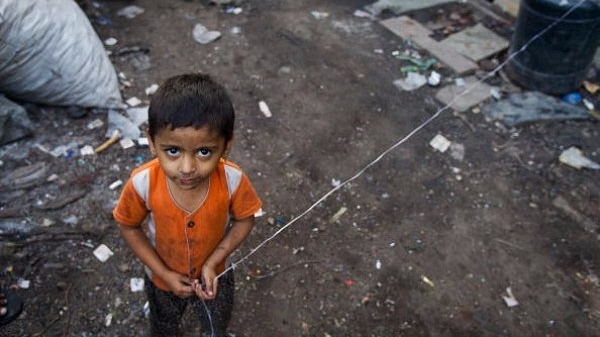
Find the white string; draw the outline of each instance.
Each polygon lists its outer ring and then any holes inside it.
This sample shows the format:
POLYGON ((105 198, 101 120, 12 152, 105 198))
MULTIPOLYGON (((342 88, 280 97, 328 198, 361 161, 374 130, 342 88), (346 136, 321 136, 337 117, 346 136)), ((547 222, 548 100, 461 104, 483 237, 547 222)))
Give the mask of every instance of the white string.
POLYGON ((272 235, 263 241, 254 248, 246 255, 234 262, 220 274, 215 278, 217 279, 230 270, 235 268, 250 257, 257 251, 297 221, 302 218, 334 193, 359 177, 368 169, 374 165, 390 152, 404 143, 440 116, 442 112, 450 108, 455 101, 468 93, 481 83, 494 75, 508 63, 512 59, 525 50, 537 39, 561 22, 566 17, 588 0, 580 0, 577 4, 572 7, 555 21, 534 36, 518 50, 509 55, 505 61, 478 81, 474 83, 463 91, 455 96, 452 100, 399 141, 394 144, 384 151, 350 178, 344 181, 326 193, 303 212, 282 227, 272 235))

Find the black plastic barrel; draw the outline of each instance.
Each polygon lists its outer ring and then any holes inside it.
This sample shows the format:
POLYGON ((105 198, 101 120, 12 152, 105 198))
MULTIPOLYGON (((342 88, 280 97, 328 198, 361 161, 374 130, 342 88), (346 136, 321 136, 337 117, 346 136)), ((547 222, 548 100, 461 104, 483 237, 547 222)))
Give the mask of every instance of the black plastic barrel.
POLYGON ((578 88, 584 80, 592 62, 600 40, 600 0, 545 0, 521 0, 518 16, 509 51, 511 55, 519 50, 525 45, 530 43, 525 49, 509 60, 506 66, 506 73, 512 81, 525 88, 551 94, 564 94, 578 88), (550 29, 532 41, 534 37, 553 24, 550 29), (557 20, 568 13, 563 19, 557 22, 557 20))

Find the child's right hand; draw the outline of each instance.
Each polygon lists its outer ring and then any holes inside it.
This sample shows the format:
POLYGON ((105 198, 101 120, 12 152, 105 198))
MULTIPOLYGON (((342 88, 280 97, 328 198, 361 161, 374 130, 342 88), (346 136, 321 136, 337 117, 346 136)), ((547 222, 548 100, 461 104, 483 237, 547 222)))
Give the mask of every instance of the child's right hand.
POLYGON ((193 280, 187 276, 171 271, 162 278, 167 284, 171 292, 175 295, 181 298, 186 298, 194 294, 192 287, 193 280))

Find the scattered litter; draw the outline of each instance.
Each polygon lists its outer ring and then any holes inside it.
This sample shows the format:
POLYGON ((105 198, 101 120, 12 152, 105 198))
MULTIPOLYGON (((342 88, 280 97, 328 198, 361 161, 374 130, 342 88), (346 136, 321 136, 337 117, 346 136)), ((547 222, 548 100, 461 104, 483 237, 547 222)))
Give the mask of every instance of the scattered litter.
POLYGON ((300 252, 304 251, 305 250, 304 246, 302 246, 298 248, 294 248, 292 251, 292 254, 295 255, 296 255, 300 252))
MULTIPOLYGON (((148 120, 148 106, 143 106, 145 107, 140 107, 130 108, 126 110, 126 113, 129 118, 129 120, 133 122, 138 128, 148 120)), ((130 137, 128 138, 132 138, 134 137, 130 137)))
POLYGON ((597 163, 589 159, 583 155, 581 150, 576 147, 571 147, 564 151, 563 151, 559 157, 559 161, 562 163, 578 169, 584 168, 595 169, 595 170, 600 169, 600 164, 597 163))
POLYGON ((201 24, 196 24, 196 25, 193 30, 193 36, 195 40, 199 43, 203 44, 207 44, 216 40, 222 35, 219 31, 209 31, 206 27, 201 24))
POLYGON ((441 81, 441 74, 435 71, 432 71, 430 75, 427 79, 428 86, 429 85, 434 87, 439 85, 441 81))
POLYGON ((497 100, 500 100, 502 97, 500 90, 496 87, 492 87, 491 89, 490 87, 490 93, 493 98, 497 100))
POLYGON ((452 142, 450 146, 450 156, 455 159, 459 161, 463 161, 465 156, 465 146, 462 144, 454 142, 452 142))
POLYGON ((149 145, 148 138, 146 137, 141 137, 137 139, 138 145, 143 146, 147 146, 149 145))
POLYGON ((149 302, 147 301, 146 301, 143 306, 143 308, 142 310, 145 318, 148 318, 150 314, 149 302))
POLYGON ((114 255, 114 253, 104 244, 100 244, 93 252, 94 256, 99 260, 102 262, 106 262, 110 257, 114 255))
MULTIPOLYGON (((108 110, 108 126, 106 129, 105 137, 110 138, 114 135, 114 132, 118 130, 122 137, 136 139, 141 136, 140 126, 139 121, 134 121, 129 117, 125 116, 119 111, 112 109, 108 110)), ((130 115, 135 111, 146 111, 145 108, 139 107, 141 108, 130 108, 126 110, 126 114, 130 115)), ((147 114, 140 116, 140 119, 142 116, 147 119, 147 114)))
POLYGON ((506 295, 502 295, 502 297, 508 307, 514 307, 518 305, 519 304, 512 292, 511 287, 507 287, 509 288, 506 288, 506 295))
POLYGON ((593 102, 592 102, 586 98, 584 100, 583 98, 583 103, 586 108, 591 111, 593 111, 595 110, 595 106, 594 106, 593 102))
POLYGON ((329 13, 316 11, 311 11, 311 14, 314 18, 319 19, 323 19, 329 17, 329 13))
POLYGON ((354 281, 351 279, 346 279, 344 282, 345 285, 349 287, 353 286, 354 285, 354 281))
POLYGON ((95 153, 99 153, 103 151, 118 141, 121 137, 119 130, 114 130, 114 131, 111 137, 106 141, 102 144, 96 148, 94 150, 95 153))
POLYGON ((42 224, 43 227, 49 227, 55 224, 55 221, 52 220, 47 218, 44 218, 42 224))
POLYGON ((238 15, 242 13, 243 11, 244 10, 240 7, 228 7, 225 11, 226 13, 231 14, 238 15))
POLYGON ((61 157, 71 158, 77 155, 78 144, 76 142, 72 142, 70 143, 65 145, 61 145, 57 147, 51 151, 49 153, 56 158, 61 157))
POLYGON ((423 275, 422 274, 421 279, 422 281, 428 285, 433 288, 434 287, 435 287, 434 283, 427 277, 423 275))
POLYGON ((562 100, 565 102, 572 104, 579 104, 582 100, 582 96, 580 93, 576 92, 571 92, 573 93, 568 93, 562 96, 562 100))
POLYGON ((456 78, 455 81, 456 86, 465 86, 466 84, 465 80, 462 78, 456 78))
POLYGON ((22 278, 20 278, 17 280, 17 284, 19 288, 24 289, 29 289, 31 283, 30 280, 26 280, 22 278))
POLYGON ((127 100, 126 102, 129 106, 134 107, 142 103, 142 101, 136 97, 132 97, 128 99, 127 100))
POLYGON ((566 103, 557 98, 539 92, 535 92, 518 93, 512 94, 506 99, 492 102, 483 106, 483 111, 488 119, 497 120, 501 120, 506 126, 510 127, 529 122, 551 120, 588 119, 591 117, 587 110, 581 107, 566 103))
POLYGON ((341 181, 336 179, 332 178, 331 181, 332 186, 334 187, 338 187, 341 183, 341 181))
POLYGON ((253 215, 256 217, 261 217, 265 215, 267 213, 261 208, 253 215))
POLYGON ((235 26, 230 29, 230 34, 235 35, 241 34, 242 30, 240 27, 236 26, 235 26))
MULTIPOLYGON (((427 70, 437 63, 437 61, 435 58, 431 58, 423 59, 417 57, 401 54, 396 54, 395 57, 401 60, 405 60, 410 62, 419 70, 427 70)), ((402 69, 411 69, 409 68, 402 67, 401 70, 402 72, 402 69)))
POLYGON ((450 147, 452 143, 446 138, 442 135, 438 134, 430 141, 429 145, 440 152, 443 153, 450 147))
POLYGON ((105 124, 104 123, 101 119, 96 119, 91 122, 87 124, 87 128, 91 130, 101 127, 105 124))
POLYGON ((96 22, 100 25, 105 26, 111 25, 112 23, 112 22, 108 17, 104 16, 100 16, 96 18, 96 22))
POLYGON ((70 215, 60 220, 62 221, 62 222, 68 225, 77 225, 79 221, 78 220, 77 216, 73 215, 70 215))
POLYGON ((123 149, 127 149, 135 146, 135 143, 129 138, 122 138, 119 142, 121 146, 123 149))
POLYGON ((150 96, 154 94, 157 90, 159 86, 157 85, 159 84, 152 84, 152 85, 146 88, 145 89, 145 94, 148 96, 150 96))
POLYGON ((95 155, 96 153, 91 145, 84 145, 80 150, 80 155, 82 156, 95 155))
POLYGON ((379 258, 377 261, 376 259, 375 268, 378 270, 380 270, 382 266, 381 260, 380 262, 379 258))
POLYGON ((264 114, 264 116, 268 118, 272 117, 272 114, 267 104, 263 101, 259 101, 259 107, 260 111, 264 114))
POLYGON ((347 208, 346 207, 342 207, 330 218, 329 222, 332 223, 333 223, 339 220, 339 219, 347 210, 347 208))
POLYGON ((142 278, 131 278, 130 281, 130 290, 133 292, 138 292, 144 290, 144 279, 142 278))
POLYGON ((373 15, 371 13, 361 10, 354 10, 356 11, 352 14, 355 16, 361 18, 367 18, 374 19, 373 15))
POLYGON ((129 19, 131 19, 145 12, 145 9, 144 9, 138 6, 132 5, 131 6, 127 6, 119 10, 117 13, 118 16, 123 16, 129 19))
POLYGON ((427 79, 424 75, 414 72, 408 72, 406 78, 402 79, 395 80, 393 83, 397 88, 406 91, 411 91, 417 89, 421 87, 427 83, 427 79))
POLYGON ((92 249, 94 248, 93 244, 92 244, 88 241, 84 241, 79 243, 81 244, 79 245, 92 249))
POLYGON ((111 325, 113 317, 113 313, 109 313, 105 318, 105 326, 108 327, 111 325))
POLYGON ((118 42, 117 38, 111 37, 104 40, 104 44, 108 46, 113 46, 117 44, 118 42))
POLYGON ((123 184, 123 181, 122 180, 118 180, 114 182, 109 185, 109 189, 112 190, 113 190, 117 188, 123 184))

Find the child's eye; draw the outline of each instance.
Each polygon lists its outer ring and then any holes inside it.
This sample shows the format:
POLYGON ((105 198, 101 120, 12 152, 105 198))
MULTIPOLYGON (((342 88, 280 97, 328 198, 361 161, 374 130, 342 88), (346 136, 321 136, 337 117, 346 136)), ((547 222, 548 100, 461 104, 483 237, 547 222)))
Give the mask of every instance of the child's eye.
POLYGON ((198 151, 198 156, 201 157, 209 157, 212 153, 212 151, 208 149, 204 148, 199 150, 198 151))
POLYGON ((165 153, 169 156, 177 156, 179 154, 179 150, 176 148, 167 148, 169 149, 165 149, 165 153))

